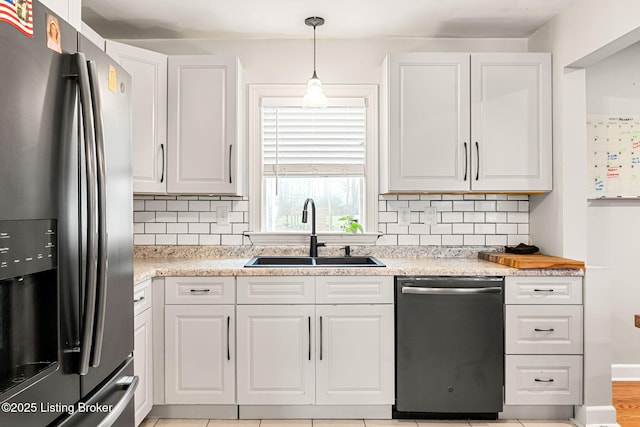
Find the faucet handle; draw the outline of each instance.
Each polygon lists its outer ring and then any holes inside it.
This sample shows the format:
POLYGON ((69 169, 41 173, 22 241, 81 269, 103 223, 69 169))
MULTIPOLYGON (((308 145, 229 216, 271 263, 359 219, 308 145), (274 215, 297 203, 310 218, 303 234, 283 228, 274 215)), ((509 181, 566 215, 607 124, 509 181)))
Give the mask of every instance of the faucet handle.
POLYGON ((350 250, 351 252, 351 250, 349 245, 346 245, 346 246, 342 248, 345 252, 345 256, 349 257, 350 256, 351 256, 350 250))
POLYGON ((319 247, 326 247, 326 242, 318 242, 316 246, 319 247))

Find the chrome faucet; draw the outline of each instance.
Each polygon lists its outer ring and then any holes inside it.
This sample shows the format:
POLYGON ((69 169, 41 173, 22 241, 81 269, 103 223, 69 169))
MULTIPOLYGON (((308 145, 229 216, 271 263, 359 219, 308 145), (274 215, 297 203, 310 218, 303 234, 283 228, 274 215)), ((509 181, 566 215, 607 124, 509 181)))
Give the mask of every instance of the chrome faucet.
POLYGON ((309 257, 317 257, 318 253, 317 248, 320 246, 325 246, 325 243, 317 243, 316 226, 316 210, 314 201, 310 198, 307 198, 304 203, 302 214, 302 223, 307 223, 308 217, 307 205, 311 202, 312 222, 312 228, 310 238, 310 248, 309 257))

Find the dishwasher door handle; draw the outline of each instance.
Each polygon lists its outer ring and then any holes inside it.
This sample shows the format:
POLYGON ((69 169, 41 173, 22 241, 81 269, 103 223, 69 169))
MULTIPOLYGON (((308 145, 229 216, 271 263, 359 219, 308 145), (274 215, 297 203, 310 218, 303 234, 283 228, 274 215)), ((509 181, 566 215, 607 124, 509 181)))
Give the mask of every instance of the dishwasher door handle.
POLYGON ((435 295, 456 295, 473 294, 502 293, 502 288, 500 287, 465 288, 454 288, 424 287, 402 287, 401 292, 404 294, 435 295))

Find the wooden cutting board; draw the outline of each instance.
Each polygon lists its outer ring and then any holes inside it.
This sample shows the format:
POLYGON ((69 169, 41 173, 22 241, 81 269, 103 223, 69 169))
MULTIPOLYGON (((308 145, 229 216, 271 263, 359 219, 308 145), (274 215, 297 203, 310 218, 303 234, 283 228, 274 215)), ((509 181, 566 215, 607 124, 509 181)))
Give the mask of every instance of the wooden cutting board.
POLYGON ((508 266, 523 269, 584 269, 585 266, 583 261, 579 261, 540 254, 535 254, 525 255, 496 252, 479 252, 478 257, 482 259, 508 266))

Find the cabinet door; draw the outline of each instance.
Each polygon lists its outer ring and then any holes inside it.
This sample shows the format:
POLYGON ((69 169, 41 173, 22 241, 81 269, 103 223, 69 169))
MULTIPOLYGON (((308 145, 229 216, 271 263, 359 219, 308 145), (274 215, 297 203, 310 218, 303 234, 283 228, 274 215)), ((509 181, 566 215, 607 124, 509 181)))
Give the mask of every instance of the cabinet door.
POLYGON ((389 75, 389 124, 388 159, 389 191, 456 191, 469 190, 468 157, 470 128, 469 107, 469 54, 433 53, 391 54, 388 59, 389 75))
POLYGON ((132 119, 133 127, 132 131, 133 151, 133 193, 166 193, 167 165, 166 127, 167 101, 167 56, 159 53, 108 40, 106 44, 106 52, 119 62, 132 76, 132 119))
POLYGON ((235 404, 235 378, 234 331, 235 327, 234 306, 230 305, 166 305, 165 310, 165 404, 235 404))
POLYGON ((314 309, 313 305, 237 305, 238 323, 238 404, 314 404, 315 398, 314 364, 311 334, 314 309))
POLYGON ((135 416, 135 425, 138 426, 150 411, 153 405, 153 376, 152 337, 152 322, 151 309, 147 309, 134 317, 134 375, 139 376, 139 384, 135 392, 134 398, 135 416))
POLYGON ((224 57, 204 55, 196 56, 170 56, 168 62, 168 130, 169 152, 169 174, 167 187, 168 193, 199 194, 238 194, 240 174, 236 163, 239 158, 238 124, 239 82, 240 65, 237 57, 224 57))
POLYGON ((317 305, 316 310, 317 332, 316 371, 316 404, 393 404, 394 386, 393 305, 317 305))
POLYGON ((552 183, 551 106, 551 56, 546 53, 485 53, 471 55, 471 91, 472 179, 471 189, 478 191, 550 191, 552 183))
POLYGON ((43 0, 42 4, 51 9, 54 13, 80 31, 82 26, 81 11, 81 0, 43 0))

